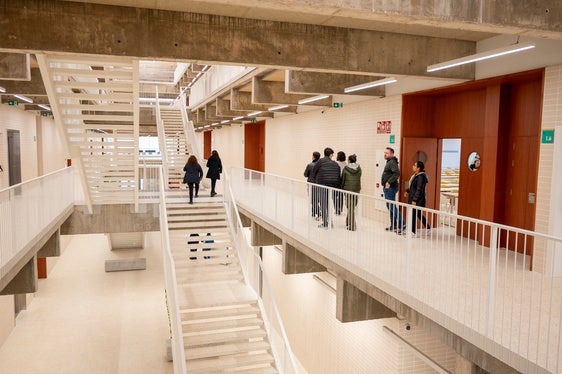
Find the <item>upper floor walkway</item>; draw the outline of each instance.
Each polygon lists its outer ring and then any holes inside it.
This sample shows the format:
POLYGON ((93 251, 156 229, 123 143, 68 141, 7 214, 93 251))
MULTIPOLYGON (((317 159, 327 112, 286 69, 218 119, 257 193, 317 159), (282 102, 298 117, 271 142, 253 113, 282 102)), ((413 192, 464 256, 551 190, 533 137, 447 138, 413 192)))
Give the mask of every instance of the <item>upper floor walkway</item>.
POLYGON ((241 211, 269 225, 273 229, 310 248, 326 260, 321 264, 329 268, 331 264, 359 276, 373 286, 474 346, 521 372, 562 372, 561 342, 562 320, 562 276, 556 274, 556 254, 561 250, 562 239, 429 209, 421 209, 428 220, 432 230, 418 228, 416 235, 412 235, 412 206, 396 203, 402 214, 406 236, 385 229, 389 226, 389 213, 386 207, 386 201, 375 197, 313 187, 301 181, 236 168, 231 171, 231 184, 241 211), (328 228, 322 227, 322 221, 314 217, 310 202, 315 200, 320 206, 325 205, 328 228), (351 218, 347 213, 355 210, 356 231, 348 230, 351 218))

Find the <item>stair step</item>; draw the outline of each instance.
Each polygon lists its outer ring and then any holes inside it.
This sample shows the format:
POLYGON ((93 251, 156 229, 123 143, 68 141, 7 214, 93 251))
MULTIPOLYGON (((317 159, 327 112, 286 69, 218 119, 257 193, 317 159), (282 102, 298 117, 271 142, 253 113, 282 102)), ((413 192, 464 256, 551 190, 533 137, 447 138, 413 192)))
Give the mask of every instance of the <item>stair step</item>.
MULTIPOLYGON (((203 259, 202 261, 194 260, 190 260, 186 258, 184 262, 175 261, 175 266, 176 270, 179 270, 187 268, 200 267, 212 265, 217 265, 228 266, 236 264, 237 265, 240 261, 235 257, 214 257, 216 258, 211 257, 210 259, 203 259)), ((196 252, 194 252, 192 257, 197 257, 196 252)), ((199 256, 206 256, 202 252, 199 256)))
MULTIPOLYGON (((192 243, 188 243, 183 240, 181 244, 176 242, 172 247, 172 255, 182 255, 189 254, 191 250, 195 249, 200 251, 204 249, 207 249, 215 254, 219 251, 229 251, 229 253, 234 253, 233 247, 230 242, 217 242, 205 243, 202 241, 195 243, 193 243, 197 237, 192 237, 188 240, 192 243)), ((210 236, 203 236, 204 240, 209 241, 210 236)))
POLYGON ((186 321, 182 321, 182 331, 184 335, 194 333, 217 331, 224 330, 241 329, 245 329, 249 327, 259 327, 263 326, 263 320, 260 318, 254 318, 242 318, 219 321, 201 322, 186 321))
POLYGON ((186 318, 190 320, 207 320, 223 318, 228 318, 234 316, 257 316, 261 314, 259 307, 255 302, 246 306, 242 306, 222 308, 216 308, 201 310, 180 310, 180 314, 182 315, 182 318, 186 318))
POLYGON ((167 212, 168 222, 173 221, 189 221, 200 220, 202 221, 207 220, 212 220, 216 221, 219 220, 226 221, 226 213, 217 213, 201 214, 197 214, 194 212, 186 214, 176 211, 172 210, 167 212))
POLYGON ((257 328, 255 329, 245 330, 241 331, 229 332, 213 333, 194 336, 184 336, 183 338, 185 347, 193 347, 211 344, 227 343, 244 342, 252 340, 263 340, 267 335, 263 329, 257 328))
POLYGON ((174 229, 184 229, 205 228, 225 228, 228 226, 226 222, 222 221, 212 222, 214 221, 206 222, 202 222, 171 222, 168 224, 168 228, 173 230, 174 229))
POLYGON ((172 237, 176 238, 181 237, 186 235, 188 236, 192 233, 199 233, 201 236, 201 233, 205 233, 210 232, 214 235, 219 234, 230 235, 230 231, 228 227, 222 227, 218 228, 206 229, 199 230, 192 228, 186 228, 182 230, 181 229, 173 230, 175 231, 169 233, 171 239, 172 237))
POLYGON ((187 360, 192 360, 197 359, 221 356, 260 351, 269 351, 271 348, 268 342, 263 340, 261 341, 249 342, 234 344, 224 344, 191 348, 185 349, 185 355, 187 360))
POLYGON ((231 284, 204 285, 193 287, 182 288, 178 290, 178 300, 177 302, 181 309, 192 309, 234 306, 251 304, 257 301, 257 297, 255 291, 243 283, 235 283, 231 284))
POLYGON ((270 364, 274 362, 274 359, 272 355, 268 353, 261 354, 252 354, 232 355, 221 357, 190 360, 187 363, 187 368, 189 373, 202 373, 212 370, 222 369, 223 370, 233 368, 241 368, 247 366, 252 366, 260 364, 270 364))
POLYGON ((269 365, 257 368, 252 368, 233 371, 237 374, 275 374, 279 372, 272 366, 274 364, 270 364, 272 365, 269 365))
POLYGON ((234 274, 240 272, 240 269, 236 266, 218 264, 214 263, 209 263, 207 259, 205 262, 205 266, 182 266, 182 264, 178 267, 176 262, 175 270, 178 277, 186 277, 193 278, 191 277, 210 275, 218 273, 222 273, 226 274, 229 273, 234 274))

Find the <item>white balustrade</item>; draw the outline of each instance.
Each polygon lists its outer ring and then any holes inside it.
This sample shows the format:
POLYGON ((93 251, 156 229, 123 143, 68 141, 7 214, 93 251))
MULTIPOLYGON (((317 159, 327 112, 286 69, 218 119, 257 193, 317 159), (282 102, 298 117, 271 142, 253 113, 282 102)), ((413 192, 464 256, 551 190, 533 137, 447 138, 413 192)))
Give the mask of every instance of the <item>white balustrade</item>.
POLYGON ((384 206, 389 202, 380 198, 309 184, 303 181, 233 167, 230 174, 231 185, 239 205, 316 250, 324 256, 359 275, 374 285, 466 340, 521 371, 543 371, 559 373, 562 368, 561 346, 562 324, 562 277, 556 275, 556 261, 561 258, 562 239, 547 235, 431 209, 417 208, 426 218, 431 230, 426 229, 416 222, 416 235, 412 233, 413 206, 396 202, 391 204, 400 214, 404 227, 400 234, 387 229, 390 225, 389 211, 384 206), (355 201, 355 228, 347 215, 355 201), (313 202, 320 206, 314 211, 313 202))

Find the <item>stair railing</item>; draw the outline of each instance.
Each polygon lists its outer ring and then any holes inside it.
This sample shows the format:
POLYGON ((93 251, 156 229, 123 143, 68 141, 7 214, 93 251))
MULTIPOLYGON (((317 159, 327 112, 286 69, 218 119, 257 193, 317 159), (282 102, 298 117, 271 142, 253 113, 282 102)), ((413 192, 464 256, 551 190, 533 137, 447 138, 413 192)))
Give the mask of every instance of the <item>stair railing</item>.
MULTIPOLYGON (((164 124, 161 115, 159 100, 159 96, 158 87, 155 87, 155 92, 156 118, 157 130, 159 142, 160 154, 161 152, 162 165, 167 166, 163 168, 164 176, 165 180, 169 181, 168 169, 167 168, 168 162, 167 153, 164 124)), ((166 189, 162 191, 168 190, 168 182, 165 183, 166 189)))
POLYGON ((287 374, 294 373, 298 373, 298 367, 287 337, 280 314, 276 305, 272 291, 267 278, 263 263, 259 255, 249 244, 245 235, 238 211, 233 192, 231 188, 228 174, 225 169, 223 173, 224 180, 223 184, 224 192, 224 197, 229 225, 238 254, 246 283, 253 288, 256 293, 264 321, 264 325, 267 333, 279 372, 287 374))
POLYGON ((174 373, 185 373, 187 372, 182 329, 178 301, 178 294, 174 261, 171 251, 170 244, 167 218, 165 190, 163 166, 159 166, 160 207, 159 212, 162 253, 165 281, 166 295, 169 323, 170 323, 174 373))

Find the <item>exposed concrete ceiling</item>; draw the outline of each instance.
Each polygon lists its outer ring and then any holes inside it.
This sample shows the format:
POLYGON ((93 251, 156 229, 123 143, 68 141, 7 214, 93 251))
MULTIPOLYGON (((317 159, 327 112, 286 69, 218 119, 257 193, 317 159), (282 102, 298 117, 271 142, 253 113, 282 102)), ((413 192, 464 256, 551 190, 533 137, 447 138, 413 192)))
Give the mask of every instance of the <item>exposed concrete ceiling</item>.
MULTIPOLYGON (((562 41, 562 2, 539 0, 522 4, 517 0, 492 1, 482 0, 468 0, 453 2, 446 0, 421 1, 292 0, 205 0, 198 1, 154 0, 75 0, 74 3, 89 3, 93 5, 75 6, 66 1, 39 0, 22 5, 24 18, 35 11, 42 25, 52 23, 41 16, 56 17, 61 20, 59 28, 52 26, 52 33, 67 32, 70 24, 85 27, 62 39, 32 38, 32 27, 15 30, 0 41, 0 50, 15 52, 14 47, 24 42, 32 53, 43 48, 63 52, 117 54, 149 57, 140 66, 140 82, 165 83, 159 90, 162 97, 174 97, 178 92, 178 86, 186 88, 199 76, 207 60, 189 59, 198 55, 196 50, 208 44, 207 56, 218 52, 218 62, 227 64, 234 55, 223 47, 237 43, 226 38, 238 33, 237 46, 231 52, 246 51, 234 63, 244 63, 251 54, 266 57, 254 61, 255 66, 271 67, 257 78, 233 83, 238 96, 231 102, 241 106, 231 112, 234 116, 242 107, 248 110, 270 106, 283 99, 292 105, 300 95, 329 93, 336 88, 319 85, 315 74, 335 74, 339 82, 338 91, 343 87, 396 74, 403 77, 392 94, 456 83, 474 77, 474 67, 439 76, 424 77, 427 64, 433 59, 441 62, 448 52, 451 58, 474 53, 475 41, 483 41, 499 35, 517 35, 549 38, 556 42, 562 41), (177 86, 172 85, 181 55, 188 57, 185 63, 192 63, 177 86), (262 102, 246 103, 248 93, 253 100, 256 86, 260 88, 262 102), (152 12, 128 11, 122 6, 156 10, 152 12), (163 37, 160 27, 164 21, 171 32, 163 37), (291 54, 302 57, 280 61, 279 56, 291 54), (226 18, 200 18, 193 12, 226 18), (248 20, 263 20, 257 23, 236 21, 233 17, 248 20), (348 73, 355 74, 354 80, 344 77, 348 73), (287 30, 296 29, 294 33, 288 38, 287 30), (296 74, 291 75, 285 70, 293 68, 296 74), (317 28, 323 26, 333 26, 341 29, 317 28), (440 39, 447 40, 447 44, 439 45, 440 39), (396 51, 411 51, 399 56, 396 51), (198 30, 200 34, 190 34, 190 30, 198 30), (191 22, 191 29, 181 27, 191 22), (70 5, 61 8, 56 3, 70 5), (72 16, 62 14, 67 9, 72 16), (70 23, 64 24, 64 19, 71 19, 70 23), (315 25, 308 28, 298 24, 315 25), (280 90, 282 81, 286 90, 280 90)), ((214 99, 232 101, 230 89, 202 104, 207 118, 220 118, 209 111, 225 110, 224 103, 216 105, 214 99)), ((33 74, 35 63, 32 55, 30 89, 0 80, 0 85, 31 94, 44 95, 44 88, 39 89, 33 74)), ((155 94, 150 84, 141 84, 141 93, 151 98, 155 94)), ((13 18, 10 5, 0 6, 5 19, 13 18)), ((381 96, 381 90, 375 90, 368 95, 381 96)), ((296 107, 292 106, 284 111, 293 112, 296 107)), ((333 81, 325 75, 323 81, 333 81)))

